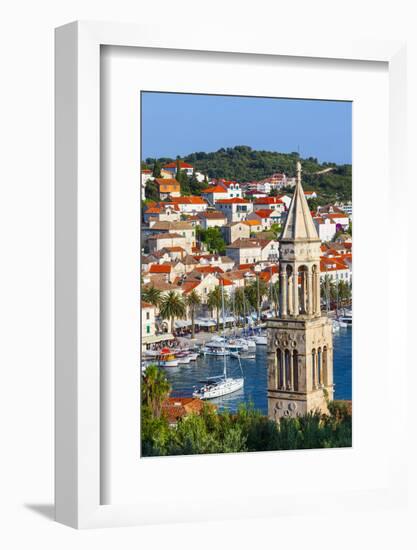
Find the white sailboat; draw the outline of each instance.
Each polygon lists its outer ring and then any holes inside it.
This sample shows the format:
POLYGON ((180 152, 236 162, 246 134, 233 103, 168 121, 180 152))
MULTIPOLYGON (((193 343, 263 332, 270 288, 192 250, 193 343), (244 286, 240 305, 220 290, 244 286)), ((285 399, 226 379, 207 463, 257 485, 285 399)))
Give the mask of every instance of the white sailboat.
MULTIPOLYGON (((204 400, 218 398, 230 394, 244 387, 244 381, 243 374, 239 358, 239 364, 242 374, 241 378, 227 377, 227 359, 226 355, 231 353, 223 347, 224 364, 223 365, 223 374, 218 376, 210 377, 203 381, 202 380, 203 386, 193 392, 193 397, 204 400)), ((224 317, 224 289, 222 284, 222 307, 223 319, 224 317)))

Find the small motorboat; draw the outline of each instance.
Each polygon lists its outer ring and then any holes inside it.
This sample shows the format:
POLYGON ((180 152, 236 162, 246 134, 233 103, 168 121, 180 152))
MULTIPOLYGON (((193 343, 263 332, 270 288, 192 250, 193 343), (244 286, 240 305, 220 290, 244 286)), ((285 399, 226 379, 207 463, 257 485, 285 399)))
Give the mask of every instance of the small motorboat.
POLYGON ((191 357, 189 353, 187 352, 180 352, 176 354, 176 357, 178 361, 178 364, 189 364, 191 360, 191 357))
POLYGON ((161 367, 175 367, 179 364, 178 360, 173 352, 168 348, 163 348, 160 353, 158 361, 158 365, 161 367))
POLYGON ((267 336, 265 335, 261 335, 259 336, 255 336, 254 339, 256 345, 267 345, 267 336))
POLYGON ((222 357, 230 355, 231 351, 227 349, 223 348, 213 348, 205 347, 200 351, 204 354, 203 355, 219 357, 222 357))
POLYGON ((231 352, 231 357, 239 359, 256 359, 256 354, 248 351, 249 352, 231 352))

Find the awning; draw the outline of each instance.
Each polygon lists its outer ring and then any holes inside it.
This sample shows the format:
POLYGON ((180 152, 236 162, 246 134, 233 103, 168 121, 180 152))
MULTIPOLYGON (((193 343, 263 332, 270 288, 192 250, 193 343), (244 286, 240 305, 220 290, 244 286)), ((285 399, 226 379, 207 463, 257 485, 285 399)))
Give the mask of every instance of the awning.
POLYGON ((170 333, 166 333, 166 334, 147 336, 142 337, 142 344, 149 344, 172 340, 174 339, 174 336, 170 333))
POLYGON ((174 322, 175 329, 176 328, 184 328, 192 325, 191 321, 178 320, 174 322))
MULTIPOLYGON (((235 317, 231 316, 226 316, 224 319, 225 322, 227 323, 231 323, 235 322, 235 317)), ((219 320, 220 323, 223 323, 223 317, 220 317, 219 320)))
POLYGON ((196 319, 195 322, 196 325, 204 327, 216 326, 216 321, 212 319, 196 319))

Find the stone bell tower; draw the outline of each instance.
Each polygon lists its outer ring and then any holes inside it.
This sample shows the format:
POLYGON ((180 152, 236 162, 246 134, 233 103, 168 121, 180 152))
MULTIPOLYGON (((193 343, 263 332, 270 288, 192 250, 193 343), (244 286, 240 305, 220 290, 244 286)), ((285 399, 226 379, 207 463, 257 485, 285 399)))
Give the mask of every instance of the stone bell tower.
POLYGON ((267 324, 268 340, 268 417, 277 421, 283 417, 294 417, 318 410, 324 413, 328 412, 327 401, 333 399, 333 342, 331 320, 321 314, 320 301, 320 240, 314 225, 301 183, 301 164, 297 161, 297 181, 285 224, 279 241, 280 313, 278 318, 270 319, 267 324))

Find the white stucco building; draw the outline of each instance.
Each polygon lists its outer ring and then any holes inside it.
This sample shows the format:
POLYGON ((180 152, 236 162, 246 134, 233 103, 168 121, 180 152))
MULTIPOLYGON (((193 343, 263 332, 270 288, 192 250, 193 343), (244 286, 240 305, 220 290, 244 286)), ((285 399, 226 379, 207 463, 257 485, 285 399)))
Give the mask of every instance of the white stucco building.
POLYGON ((225 214, 227 218, 229 223, 234 222, 245 221, 250 213, 253 211, 253 204, 245 199, 239 198, 231 198, 227 199, 222 199, 217 201, 216 205, 216 209, 220 211, 225 214))
POLYGON ((319 237, 322 242, 327 242, 331 241, 336 233, 336 226, 335 222, 331 219, 327 218, 322 218, 321 216, 317 216, 313 218, 315 227, 317 231, 319 237))

